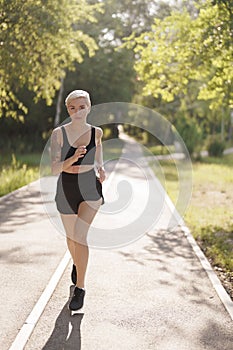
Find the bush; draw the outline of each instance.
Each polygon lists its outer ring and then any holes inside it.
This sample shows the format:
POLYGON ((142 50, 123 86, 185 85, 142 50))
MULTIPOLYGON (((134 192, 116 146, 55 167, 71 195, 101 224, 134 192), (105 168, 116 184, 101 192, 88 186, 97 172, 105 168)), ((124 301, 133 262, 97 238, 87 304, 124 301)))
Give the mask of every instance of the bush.
POLYGON ((202 136, 202 132, 201 128, 196 120, 191 118, 191 117, 186 116, 182 115, 178 118, 176 125, 175 125, 185 144, 191 156, 195 152, 199 153, 200 150, 202 146, 202 140, 203 140, 202 136))
POLYGON ((207 143, 207 148, 209 156, 216 157, 221 157, 225 148, 225 142, 220 139, 220 137, 216 136, 212 136, 209 140, 208 145, 207 143))

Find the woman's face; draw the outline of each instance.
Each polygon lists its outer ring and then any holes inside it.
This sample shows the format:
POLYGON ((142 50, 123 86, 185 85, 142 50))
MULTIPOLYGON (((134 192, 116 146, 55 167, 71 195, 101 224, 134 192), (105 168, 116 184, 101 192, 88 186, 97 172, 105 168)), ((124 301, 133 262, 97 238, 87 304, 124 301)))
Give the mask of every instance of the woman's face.
POLYGON ((72 120, 85 120, 90 110, 89 106, 87 105, 86 100, 84 97, 80 97, 70 101, 67 106, 67 109, 68 113, 72 120))

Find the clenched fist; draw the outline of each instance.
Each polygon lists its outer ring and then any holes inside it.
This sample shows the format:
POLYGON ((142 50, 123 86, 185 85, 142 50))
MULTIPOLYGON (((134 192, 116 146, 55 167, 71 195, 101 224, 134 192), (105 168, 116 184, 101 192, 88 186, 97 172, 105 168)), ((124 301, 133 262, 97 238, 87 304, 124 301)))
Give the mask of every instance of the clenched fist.
POLYGON ((75 150, 74 156, 76 160, 76 161, 80 158, 84 157, 85 153, 86 155, 87 149, 86 151, 86 146, 79 146, 76 151, 75 150))

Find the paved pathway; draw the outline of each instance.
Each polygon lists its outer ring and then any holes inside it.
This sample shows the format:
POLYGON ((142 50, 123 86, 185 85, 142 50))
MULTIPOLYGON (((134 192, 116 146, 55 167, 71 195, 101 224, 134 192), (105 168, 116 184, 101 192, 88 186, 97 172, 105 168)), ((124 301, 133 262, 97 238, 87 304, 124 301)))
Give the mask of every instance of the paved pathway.
MULTIPOLYGON (((70 282, 70 262, 26 345, 25 350, 58 350, 62 349, 83 350, 129 350, 133 349, 152 350, 231 350, 233 342, 233 322, 220 300, 183 232, 178 228, 171 230, 180 219, 178 214, 172 212, 171 207, 145 164, 136 165, 135 160, 141 158, 140 148, 133 141, 127 140, 122 159, 116 164, 116 172, 110 176, 105 188, 106 204, 101 209, 95 220, 95 229, 90 232, 90 242, 92 246, 104 245, 116 249, 90 249, 90 259, 87 273, 85 306, 79 313, 71 317, 67 308, 68 299, 73 287, 70 282), (116 237, 123 227, 135 228, 135 232, 124 231, 127 240, 133 241, 138 234, 137 229, 146 229, 143 237, 124 247, 116 247, 126 243, 124 235, 116 237), (114 197, 114 185, 119 182, 118 190, 119 198, 114 197), (153 191, 148 208, 145 195, 153 191), (135 215, 142 218, 134 227, 135 215), (119 207, 125 208, 117 214, 119 207), (100 233, 96 241, 95 232, 100 233), (148 181, 145 187, 145 173, 148 181), (151 214, 157 219, 151 221, 151 214), (130 162, 126 164, 130 154, 130 162)), ((1 350, 7 350, 54 272, 65 251, 65 239, 53 226, 44 213, 37 182, 0 202, 1 210, 1 227, 0 231, 1 257, 0 271, 2 280, 0 288, 1 296, 1 350)))

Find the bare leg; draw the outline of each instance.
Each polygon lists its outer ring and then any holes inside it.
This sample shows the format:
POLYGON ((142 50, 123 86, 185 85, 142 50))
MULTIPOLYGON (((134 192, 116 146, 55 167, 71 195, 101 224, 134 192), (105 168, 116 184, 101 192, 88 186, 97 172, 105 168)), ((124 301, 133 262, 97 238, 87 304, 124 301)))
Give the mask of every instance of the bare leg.
POLYGON ((73 260, 76 266, 75 259, 75 243, 73 239, 72 239, 74 236, 74 232, 75 224, 77 219, 77 215, 73 214, 74 215, 67 215, 61 214, 61 218, 63 223, 64 229, 65 227, 66 235, 67 245, 73 260))
POLYGON ((85 277, 88 261, 89 253, 89 249, 87 243, 87 236, 88 230, 101 204, 102 200, 102 199, 96 201, 85 201, 80 204, 78 211, 78 215, 75 226, 75 260, 78 274, 77 283, 77 287, 84 288, 85 282, 85 277))

